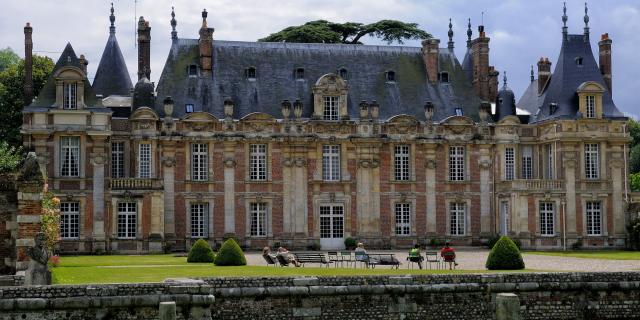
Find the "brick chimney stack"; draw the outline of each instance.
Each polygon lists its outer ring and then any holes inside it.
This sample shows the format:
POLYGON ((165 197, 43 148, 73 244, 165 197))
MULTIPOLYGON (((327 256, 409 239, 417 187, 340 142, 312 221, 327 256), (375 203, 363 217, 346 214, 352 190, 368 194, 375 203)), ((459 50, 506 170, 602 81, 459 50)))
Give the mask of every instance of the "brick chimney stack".
POLYGON ((202 13, 202 24, 201 28, 199 32, 199 47, 200 59, 202 75, 210 75, 212 71, 213 42, 213 38, 214 28, 209 28, 207 25, 207 16, 208 14, 205 8, 202 13))
MULTIPOLYGON (((472 83, 476 94, 484 101, 492 101, 490 90, 490 79, 489 52, 489 42, 490 40, 486 35, 484 31, 484 26, 480 25, 478 28, 479 36, 471 42, 473 65, 474 66, 473 79, 472 83)), ((496 77, 495 76, 497 82, 497 75, 496 77)))
POLYGON ((433 83, 437 82, 438 78, 439 52, 439 47, 440 39, 427 39, 422 41, 422 53, 423 59, 426 69, 427 77, 429 81, 433 83))
POLYGON ((83 54, 81 54, 79 60, 83 73, 84 71, 85 77, 87 74, 87 67, 89 63, 88 61, 83 54))
POLYGON ((144 17, 140 16, 138 23, 138 80, 142 79, 144 75, 145 78, 150 79, 150 38, 151 40, 149 22, 144 20, 144 17))
POLYGON ((33 49, 32 34, 32 28, 29 22, 27 22, 24 28, 25 42, 25 50, 24 73, 24 82, 23 93, 24 99, 23 104, 26 106, 30 105, 33 99, 33 86, 32 71, 33 67, 32 54, 33 49))
POLYGON ((598 43, 599 47, 599 65, 602 76, 603 74, 604 81, 610 93, 612 93, 612 66, 611 55, 612 41, 609 37, 608 33, 604 33, 606 34, 602 34, 601 39, 598 43))
POLYGON ((542 94, 546 85, 550 78, 551 74, 551 62, 547 59, 549 58, 543 58, 541 57, 537 64, 538 68, 538 94, 542 94))

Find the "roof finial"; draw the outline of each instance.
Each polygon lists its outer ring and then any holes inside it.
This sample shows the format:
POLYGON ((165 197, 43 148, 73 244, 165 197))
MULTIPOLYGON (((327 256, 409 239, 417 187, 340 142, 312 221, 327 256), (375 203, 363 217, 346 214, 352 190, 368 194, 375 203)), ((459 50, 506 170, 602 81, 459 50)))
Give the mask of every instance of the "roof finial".
POLYGON ((207 28, 207 21, 206 21, 208 14, 205 8, 202 13, 202 20, 203 18, 202 26, 203 28, 207 28))
POLYGON ((585 2, 585 14, 583 19, 585 24, 584 30, 585 40, 588 41, 589 31, 589 27, 588 22, 589 24, 588 7, 587 2, 585 2))
POLYGON ((172 5, 172 9, 171 16, 172 17, 170 22, 172 27, 171 38, 175 40, 176 38, 177 40, 177 33, 176 28, 177 22, 175 18, 175 15, 174 8, 172 5))
POLYGON ((535 79, 534 76, 534 70, 533 65, 531 65, 530 76, 531 83, 532 81, 533 83, 535 79))
POLYGON ((467 43, 467 47, 470 47, 471 43, 472 31, 471 27, 470 18, 468 20, 468 25, 467 34, 468 38, 467 43))
POLYGON ((562 15, 563 26, 562 30, 563 36, 563 40, 566 40, 567 38, 567 25, 566 25, 568 18, 566 14, 566 2, 563 2, 563 17, 562 15))
POLYGON ((507 73, 508 72, 504 71, 503 76, 503 87, 506 88, 507 88, 507 73))
POLYGON ((113 3, 111 3, 111 7, 110 11, 111 13, 109 18, 110 20, 111 25, 110 26, 110 32, 111 34, 115 34, 115 24, 114 26, 115 19, 113 3))
POLYGON ((448 44, 448 48, 451 52, 454 48, 453 36, 454 34, 452 28, 453 25, 452 24, 451 17, 449 20, 449 27, 448 34, 449 40, 448 44))

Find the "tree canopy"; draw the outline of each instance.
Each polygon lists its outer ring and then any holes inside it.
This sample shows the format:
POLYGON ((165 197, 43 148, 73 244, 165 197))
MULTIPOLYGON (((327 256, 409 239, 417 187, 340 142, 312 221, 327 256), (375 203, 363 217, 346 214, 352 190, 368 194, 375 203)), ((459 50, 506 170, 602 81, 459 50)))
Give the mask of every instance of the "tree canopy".
MULTIPOLYGON (((24 75, 24 60, 18 57, 8 48, 0 51, 0 64, 6 62, 8 63, 4 69, 0 69, 0 120, 0 139, 16 146, 21 145, 20 128, 22 121, 22 110, 25 104, 29 104, 24 101, 23 89, 24 75)), ((55 63, 48 57, 33 55, 33 70, 34 96, 36 96, 45 83, 52 71, 55 63)))
POLYGON ((362 44, 361 39, 365 36, 371 36, 379 38, 385 41, 389 44, 396 42, 402 45, 404 40, 417 40, 431 38, 431 34, 419 28, 417 23, 407 23, 395 20, 383 20, 373 23, 367 24, 351 22, 341 23, 336 23, 324 20, 311 21, 299 26, 291 26, 258 40, 262 42, 281 42, 306 43, 329 43, 362 44))

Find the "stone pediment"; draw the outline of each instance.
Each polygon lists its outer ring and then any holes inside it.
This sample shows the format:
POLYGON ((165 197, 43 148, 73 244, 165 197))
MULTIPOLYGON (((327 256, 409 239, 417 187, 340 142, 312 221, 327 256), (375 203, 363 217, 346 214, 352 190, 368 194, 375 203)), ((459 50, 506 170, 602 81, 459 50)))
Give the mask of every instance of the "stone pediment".
POLYGON ((260 112, 255 112, 247 115, 239 121, 245 126, 245 130, 248 130, 258 132, 265 132, 263 131, 272 132, 275 130, 276 123, 276 119, 272 116, 268 114, 260 112))
POLYGON ((579 85, 577 89, 575 90, 578 92, 586 92, 601 93, 605 91, 605 88, 599 83, 592 81, 586 81, 579 85))
POLYGON ((520 125, 521 123, 520 119, 516 116, 510 115, 503 118, 499 121, 498 121, 497 125, 520 125))
POLYGON ((338 75, 333 73, 329 73, 322 76, 317 80, 315 84, 314 89, 318 88, 322 88, 334 92, 348 88, 347 87, 347 83, 338 75))
POLYGON ((213 130, 214 126, 218 121, 218 119, 209 113, 205 112, 194 112, 188 114, 181 120, 183 123, 186 130, 197 131, 209 130, 213 130))
POLYGON ((258 121, 275 122, 275 118, 272 116, 266 113, 260 112, 254 112, 247 115, 240 120, 244 122, 254 121, 258 121))
POLYGON ((398 115, 393 117, 387 122, 386 126, 389 133, 399 133, 397 134, 413 133, 417 132, 417 126, 419 125, 419 121, 414 117, 406 114, 401 114, 403 115, 398 115))
POLYGON ((130 117, 130 120, 134 121, 151 120, 155 121, 159 120, 159 118, 156 112, 152 109, 148 107, 140 107, 133 112, 130 117))
POLYGON ((443 120, 442 123, 446 131, 457 135, 466 134, 473 134, 475 123, 471 118, 463 116, 452 116, 443 120))
POLYGON ((80 80, 84 79, 84 76, 83 71, 76 67, 69 66, 65 66, 56 71, 54 75, 52 76, 57 80, 80 80))

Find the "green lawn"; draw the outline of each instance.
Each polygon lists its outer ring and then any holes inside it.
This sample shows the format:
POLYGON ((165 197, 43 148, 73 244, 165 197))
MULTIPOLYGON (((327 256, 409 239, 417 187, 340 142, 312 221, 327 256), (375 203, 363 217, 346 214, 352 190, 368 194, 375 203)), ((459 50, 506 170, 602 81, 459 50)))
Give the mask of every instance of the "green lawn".
POLYGON ((337 276, 360 275, 395 275, 418 274, 467 273, 488 272, 485 270, 422 270, 401 268, 397 270, 384 266, 373 269, 301 267, 246 266, 236 267, 218 267, 211 264, 188 264, 185 257, 176 257, 169 255, 115 256, 63 256, 59 267, 52 268, 54 284, 116 283, 149 282, 160 282, 168 278, 203 277, 237 277, 244 276, 249 277, 272 276, 337 276))
POLYGON ((640 260, 640 252, 636 251, 568 251, 565 252, 561 251, 527 251, 523 254, 547 255, 552 256, 572 257, 577 258, 599 259, 608 260, 640 260))

